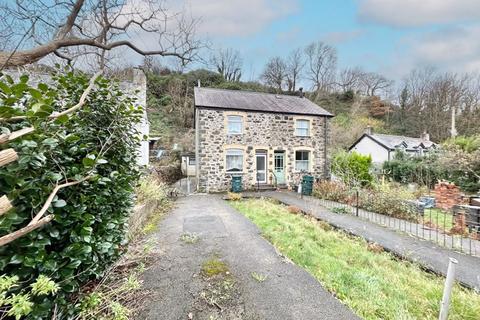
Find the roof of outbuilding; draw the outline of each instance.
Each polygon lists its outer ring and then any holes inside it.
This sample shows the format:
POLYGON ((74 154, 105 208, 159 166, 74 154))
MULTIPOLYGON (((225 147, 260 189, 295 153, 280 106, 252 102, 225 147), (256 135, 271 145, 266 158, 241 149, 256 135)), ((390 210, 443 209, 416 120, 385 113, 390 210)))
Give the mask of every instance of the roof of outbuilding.
POLYGON ((210 88, 203 88, 195 87, 194 92, 195 106, 200 107, 226 109, 241 110, 263 112, 308 115, 325 116, 332 117, 333 115, 308 99, 297 96, 273 94, 247 91, 218 89, 210 88))
POLYGON ((432 147, 436 147, 437 144, 429 140, 425 140, 425 139, 394 135, 380 134, 365 134, 361 137, 349 148, 351 149, 362 139, 366 136, 372 139, 386 148, 392 150, 396 149, 403 146, 407 150, 416 150, 420 148, 424 149, 428 149, 432 147))

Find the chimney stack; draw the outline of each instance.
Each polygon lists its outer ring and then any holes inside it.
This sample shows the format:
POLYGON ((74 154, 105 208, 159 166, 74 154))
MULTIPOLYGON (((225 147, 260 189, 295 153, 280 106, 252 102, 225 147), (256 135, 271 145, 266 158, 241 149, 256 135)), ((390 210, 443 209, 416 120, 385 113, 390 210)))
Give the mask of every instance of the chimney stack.
POLYGON ((371 126, 367 126, 365 130, 365 134, 372 135, 373 133, 373 128, 371 126))
POLYGON ((421 136, 421 139, 425 141, 430 141, 430 139, 429 134, 425 131, 424 131, 421 136))
POLYGON ((300 98, 304 98, 304 96, 303 87, 300 87, 299 90, 299 96, 300 98))
POLYGON ((198 88, 199 87, 200 89, 201 85, 201 82, 199 78, 197 81, 198 88))

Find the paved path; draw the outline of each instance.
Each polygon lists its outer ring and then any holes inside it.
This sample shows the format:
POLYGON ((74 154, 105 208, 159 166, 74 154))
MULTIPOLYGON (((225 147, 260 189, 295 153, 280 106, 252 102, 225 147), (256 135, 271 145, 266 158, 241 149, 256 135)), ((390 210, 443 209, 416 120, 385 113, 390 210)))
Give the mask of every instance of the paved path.
POLYGON ((158 261, 144 274, 145 286, 152 291, 151 298, 139 319, 190 319, 189 312, 192 319, 210 319, 198 302, 205 284, 200 273, 202 264, 214 255, 228 264, 231 273, 236 280, 238 288, 234 303, 235 315, 225 314, 230 311, 221 311, 219 319, 303 319, 358 319, 347 307, 329 293, 307 272, 288 261, 277 253, 273 246, 262 238, 256 226, 230 206, 217 195, 194 195, 178 200, 176 209, 162 221, 155 239, 162 252, 158 261), (199 234, 199 241, 193 244, 185 243, 179 239, 185 232, 199 234), (251 276, 252 271, 268 277, 260 283, 251 276))
POLYGON ((418 263, 430 270, 442 275, 446 275, 449 256, 458 260, 458 264, 456 268, 456 280, 469 287, 480 290, 480 258, 459 253, 439 246, 429 241, 422 240, 418 238, 383 227, 375 223, 347 214, 340 214, 334 213, 321 206, 321 201, 313 197, 304 196, 303 200, 297 193, 285 191, 283 192, 270 192, 252 193, 252 195, 269 197, 274 198, 284 203, 296 206, 319 219, 326 221, 336 227, 343 230, 372 242, 376 242, 387 250, 397 255, 418 263))

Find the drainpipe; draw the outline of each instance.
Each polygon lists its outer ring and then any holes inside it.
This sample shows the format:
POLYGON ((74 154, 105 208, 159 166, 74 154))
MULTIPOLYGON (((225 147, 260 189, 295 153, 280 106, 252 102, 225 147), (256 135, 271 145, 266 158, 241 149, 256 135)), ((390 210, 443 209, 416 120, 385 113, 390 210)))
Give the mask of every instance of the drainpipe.
POLYGON ((194 118, 195 128, 195 168, 196 184, 196 188, 197 192, 199 190, 200 182, 200 176, 199 171, 200 167, 199 146, 200 138, 199 117, 199 109, 194 106, 195 110, 194 114, 195 120, 194 118))
POLYGON ((327 137, 328 129, 327 130, 328 121, 326 115, 324 118, 324 177, 325 181, 328 177, 327 170, 328 170, 327 155, 327 144, 328 140, 327 137))

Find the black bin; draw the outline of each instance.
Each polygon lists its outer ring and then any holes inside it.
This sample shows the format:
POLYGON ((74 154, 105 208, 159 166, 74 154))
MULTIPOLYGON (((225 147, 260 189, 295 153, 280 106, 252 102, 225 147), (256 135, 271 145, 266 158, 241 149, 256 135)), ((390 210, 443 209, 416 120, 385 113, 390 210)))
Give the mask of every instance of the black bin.
POLYGON ((314 177, 313 176, 305 175, 302 179, 302 194, 305 195, 311 195, 313 190, 314 177))
POLYGON ((232 176, 231 187, 231 191, 235 193, 238 193, 242 191, 242 177, 240 176, 232 176))

